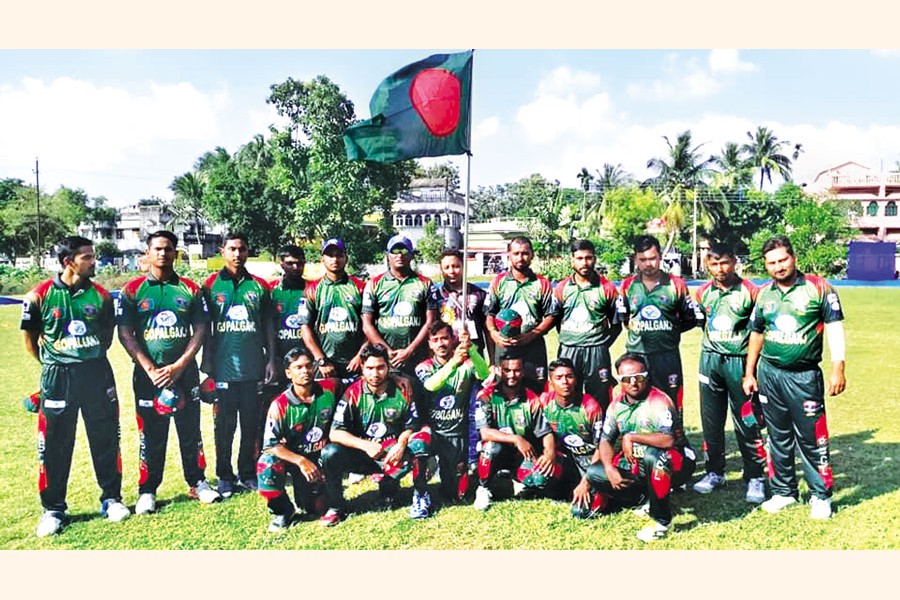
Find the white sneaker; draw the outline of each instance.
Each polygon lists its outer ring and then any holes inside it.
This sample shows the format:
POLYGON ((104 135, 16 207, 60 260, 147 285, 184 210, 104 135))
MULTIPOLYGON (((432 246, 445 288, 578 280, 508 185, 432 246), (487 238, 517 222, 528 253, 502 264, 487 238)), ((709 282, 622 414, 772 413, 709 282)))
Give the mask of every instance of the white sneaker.
POLYGON ((832 515, 832 506, 830 497, 824 499, 813 496, 809 500, 810 508, 810 517, 814 519, 823 519, 821 520, 829 519, 832 515))
POLYGON ((100 513, 107 517, 110 522, 121 522, 127 519, 131 514, 130 510, 121 501, 115 500, 105 501, 100 513))
POLYGON ((753 478, 748 481, 747 486, 747 490, 745 496, 745 501, 749 503, 760 504, 765 501, 765 478, 753 478))
POLYGON ((135 506, 135 514, 142 515, 150 514, 156 512, 156 499, 154 494, 150 493, 144 493, 139 496, 135 506))
POLYGON ((522 495, 525 489, 525 485, 514 479, 512 480, 513 496, 518 497, 522 495))
POLYGON ((633 514, 643 517, 648 517, 649 515, 650 505, 649 500, 643 504, 639 506, 632 509, 633 514))
POLYGON ((197 498, 201 503, 208 504, 214 503, 222 499, 222 496, 216 490, 212 489, 208 482, 206 480, 202 480, 197 483, 195 487, 191 489, 191 496, 197 498))
POLYGON ((36 531, 36 537, 45 537, 58 534, 63 529, 65 518, 65 514, 57 511, 45 511, 39 521, 36 531))
POLYGON ((713 472, 708 472, 704 477, 693 485, 693 490, 698 493, 704 494, 708 494, 712 492, 716 489, 725 485, 726 480, 724 476, 718 474, 713 472))
POLYGON ((779 512, 785 508, 797 502, 795 498, 791 496, 777 495, 773 495, 770 499, 762 503, 760 507, 766 512, 774 514, 779 512))
POLYGON ((356 473, 349 473, 347 479, 348 485, 352 485, 360 482, 365 479, 365 475, 356 473))
POLYGON ((647 543, 665 538, 669 530, 669 526, 664 525, 652 519, 650 519, 646 525, 642 529, 638 531, 637 536, 640 540, 647 543))
POLYGON ((492 495, 490 491, 487 487, 479 485, 476 489, 475 498, 473 505, 475 509, 482 511, 486 511, 491 504, 492 499, 492 495))

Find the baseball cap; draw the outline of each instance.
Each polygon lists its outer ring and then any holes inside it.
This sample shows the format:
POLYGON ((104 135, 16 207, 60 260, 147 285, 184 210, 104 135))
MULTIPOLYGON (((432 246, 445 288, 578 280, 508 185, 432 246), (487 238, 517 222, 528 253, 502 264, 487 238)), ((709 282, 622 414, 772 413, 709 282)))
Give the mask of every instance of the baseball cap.
POLYGON ((322 242, 321 251, 323 253, 330 247, 334 247, 338 249, 343 252, 346 252, 345 244, 341 239, 337 238, 331 238, 322 242))
POLYGON ((387 245, 386 250, 389 251, 397 245, 401 245, 405 246, 410 253, 414 252, 414 248, 412 243, 407 237, 398 234, 394 236, 389 239, 387 245))

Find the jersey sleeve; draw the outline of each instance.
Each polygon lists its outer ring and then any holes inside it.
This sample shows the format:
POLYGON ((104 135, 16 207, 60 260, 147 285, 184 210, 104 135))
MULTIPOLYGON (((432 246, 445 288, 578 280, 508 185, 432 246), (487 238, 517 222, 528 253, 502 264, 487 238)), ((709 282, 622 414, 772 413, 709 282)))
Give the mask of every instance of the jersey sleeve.
POLYGON ((499 311, 500 297, 499 288, 499 284, 502 274, 499 274, 491 281, 486 294, 484 302, 484 308, 486 316, 491 317, 495 316, 499 311))
POLYGON ((657 432, 670 435, 674 435, 675 429, 675 407, 669 402, 665 402, 659 401, 654 408, 654 422, 657 432))
POLYGON ((137 323, 137 312, 135 294, 133 289, 128 285, 124 285, 115 301, 115 315, 116 321, 119 326, 134 327, 137 323))
POLYGON ((193 291, 191 300, 190 313, 190 321, 193 326, 210 323, 211 318, 207 301, 206 296, 203 292, 202 288, 196 287, 193 291))
POLYGON ((346 392, 338 402, 335 409, 331 427, 332 430, 339 430, 354 431, 356 425, 358 420, 354 404, 346 392))
MULTIPOLYGON (((620 435, 620 432, 617 420, 610 414, 608 414, 603 423, 602 431, 600 437, 600 441, 605 441, 614 446, 620 435)), ((609 408, 612 409, 612 404, 609 408)))
POLYGON ((551 284, 547 279, 542 286, 542 295, 541 302, 542 318, 545 318, 549 316, 556 318, 562 313, 562 306, 553 292, 551 284))
POLYGON ((307 283, 304 289, 304 301, 298 309, 299 322, 301 326, 305 325, 311 327, 315 324, 317 317, 316 303, 315 299, 320 281, 321 280, 307 283))
POLYGON ((764 301, 764 293, 768 288, 768 286, 764 286, 757 294, 757 298, 751 313, 748 325, 750 331, 760 334, 764 332, 766 323, 765 318, 761 309, 760 301, 764 301))
POLYGON ((490 397, 483 394, 477 394, 474 413, 476 429, 491 428, 495 428, 496 424, 493 415, 490 404, 490 397))
POLYGON ((283 430, 284 404, 277 397, 270 405, 267 413, 265 426, 263 436, 262 451, 269 450, 282 443, 285 438, 283 430))
POLYGON ((362 314, 371 314, 377 316, 378 311, 377 306, 377 301, 375 296, 374 281, 369 279, 366 283, 362 293, 362 314))
POLYGON ((549 421, 546 418, 544 409, 538 412, 534 430, 534 435, 539 439, 540 439, 552 432, 549 421))
POLYGON ((823 297, 821 311, 821 316, 824 323, 827 323, 844 320, 844 316, 842 310, 842 306, 838 294, 831 285, 825 282, 823 293, 823 297))
POLYGON ((42 331, 41 305, 41 301, 39 296, 31 290, 24 298, 22 302, 20 325, 20 330, 33 331, 42 331))

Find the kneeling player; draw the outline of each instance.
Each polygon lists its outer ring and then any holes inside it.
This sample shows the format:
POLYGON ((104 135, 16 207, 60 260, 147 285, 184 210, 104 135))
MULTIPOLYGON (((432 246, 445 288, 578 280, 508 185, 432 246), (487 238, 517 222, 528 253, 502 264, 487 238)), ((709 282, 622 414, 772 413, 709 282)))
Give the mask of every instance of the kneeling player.
POLYGON ((472 344, 468 333, 463 331, 457 344, 451 326, 443 321, 438 321, 430 326, 428 344, 433 356, 417 365, 416 374, 426 389, 425 418, 432 431, 432 453, 438 457, 441 496, 450 501, 460 501, 466 494, 469 480, 467 470, 468 448, 467 442, 470 393, 476 380, 482 380, 489 375, 489 366, 476 346, 472 344))
MULTIPOLYGON (((603 414, 599 403, 593 396, 581 392, 573 361, 567 358, 560 358, 549 364, 549 388, 541 397, 542 410, 536 435, 541 437, 549 433, 553 435, 558 449, 557 458, 562 467, 563 490, 566 495, 570 494, 580 479, 585 476, 594 459, 601 433, 603 414)), ((578 500, 584 499, 573 494, 573 515, 581 517, 589 516, 592 507, 584 507, 578 500)))
POLYGON ((388 352, 384 346, 377 344, 366 347, 361 353, 362 377, 347 388, 337 406, 330 436, 332 441, 323 449, 321 459, 326 478, 326 491, 329 509, 319 522, 326 527, 336 524, 344 518, 347 508, 342 489, 342 479, 345 473, 380 474, 379 489, 385 505, 392 507, 399 488, 399 480, 411 470, 413 474, 414 493, 410 513, 411 518, 423 518, 431 515, 431 500, 426 488, 427 481, 424 466, 429 451, 430 431, 427 427, 418 432, 420 425, 411 381, 403 376, 389 373, 390 366, 388 352))
POLYGON ((273 515, 269 528, 273 533, 291 526, 296 508, 286 494, 286 476, 290 473, 293 484, 295 500, 310 514, 320 514, 324 512, 325 499, 323 493, 324 475, 319 463, 321 450, 326 446, 337 399, 339 382, 333 378, 314 382, 316 365, 310 352, 303 347, 291 349, 284 358, 285 374, 291 383, 290 387, 275 398, 269 406, 263 440, 263 451, 257 462, 258 484, 259 493, 266 499, 269 511, 273 515))
POLYGON ((487 384, 478 395, 476 402, 475 420, 481 436, 482 446, 478 464, 479 485, 476 491, 474 507, 479 510, 487 510, 492 500, 490 485, 500 470, 509 470, 514 476, 514 480, 531 493, 544 493, 552 480, 558 481, 561 473, 560 465, 555 462, 555 443, 552 432, 544 435, 539 442, 535 431, 540 411, 540 398, 523 384, 523 362, 521 358, 508 355, 500 360, 500 382, 487 384), (535 449, 542 446, 542 452, 539 456, 535 449))
POLYGON ((597 492, 626 506, 637 506, 649 498, 649 523, 637 533, 637 537, 646 542, 666 537, 672 518, 670 503, 671 489, 687 482, 695 469, 695 454, 684 435, 678 412, 670 398, 659 389, 650 386, 648 369, 645 358, 635 353, 626 353, 615 362, 622 390, 609 406, 596 456, 600 460, 591 465, 586 476, 575 490, 574 499, 583 509, 604 501, 591 502, 590 492, 597 492), (616 452, 617 442, 620 450, 616 452))

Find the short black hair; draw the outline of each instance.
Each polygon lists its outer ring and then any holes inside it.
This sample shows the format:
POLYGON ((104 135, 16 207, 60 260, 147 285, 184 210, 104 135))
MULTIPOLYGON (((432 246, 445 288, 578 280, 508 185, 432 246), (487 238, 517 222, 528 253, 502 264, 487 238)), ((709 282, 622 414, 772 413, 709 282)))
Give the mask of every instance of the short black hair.
POLYGON ((429 337, 434 336, 445 328, 450 329, 452 335, 453 334, 453 330, 451 325, 439 319, 434 321, 429 328, 428 333, 429 337))
POLYGON ((439 264, 446 257, 454 257, 462 261, 463 257, 462 253, 457 249, 448 249, 441 252, 439 260, 439 264))
POLYGON ((577 251, 587 250, 591 252, 592 254, 596 254, 596 249, 594 244, 590 240, 584 239, 580 239, 572 242, 570 249, 570 253, 574 255, 577 251))
POLYGON ((177 235, 170 231, 166 230, 158 230, 148 234, 146 238, 146 243, 148 247, 149 247, 153 239, 158 237, 162 237, 168 240, 172 243, 173 249, 177 248, 178 243, 178 239, 177 235))
POLYGON ((524 365, 524 361, 523 354, 520 349, 515 348, 511 348, 506 350, 506 354, 498 360, 498 364, 501 364, 506 361, 513 360, 519 360, 523 361, 523 367, 524 365))
POLYGON ((707 254, 708 257, 717 258, 721 258, 727 256, 736 259, 736 256, 733 247, 729 244, 721 242, 716 242, 711 244, 707 254))
POLYGON ((277 252, 277 256, 280 261, 289 256, 305 262, 306 260, 304 249, 294 244, 287 244, 280 247, 277 252))
POLYGON ((302 346, 298 346, 291 349, 283 356, 283 365, 286 370, 294 361, 298 360, 302 356, 306 356, 312 363, 315 360, 311 352, 306 348, 302 346))
POLYGON ((509 251, 513 244, 524 244, 528 245, 529 249, 533 251, 533 245, 531 240, 526 236, 515 236, 508 242, 507 247, 507 251, 509 251))
POLYGON ((65 237, 56 244, 54 251, 58 259, 61 266, 63 267, 66 259, 73 260, 79 249, 85 246, 93 246, 93 241, 84 237, 75 235, 65 237))
POLYGON ((385 361, 389 363, 389 357, 388 350, 382 344, 370 344, 363 349, 360 353, 360 362, 365 363, 368 358, 375 357, 384 359, 385 361))
POLYGON ((790 256, 795 256, 791 241, 787 236, 782 235, 778 235, 768 239, 762 246, 762 252, 763 258, 770 251, 780 247, 784 248, 790 256))
POLYGON ((624 362, 629 361, 637 362, 643 365, 645 371, 649 371, 649 365, 646 357, 638 353, 631 352, 627 352, 619 357, 616 361, 614 366, 617 373, 621 364, 624 362))
POLYGON ((570 369, 575 373, 575 368, 574 364, 572 360, 566 357, 560 357, 552 361, 548 366, 548 373, 551 373, 557 369, 561 367, 570 369))
POLYGON ((660 243, 654 236, 648 235, 641 235, 636 238, 634 242, 633 247, 635 253, 641 253, 646 251, 654 246, 661 255, 662 250, 660 243))
POLYGON ((231 240, 239 240, 243 241, 245 245, 249 247, 249 243, 247 235, 245 233, 238 231, 226 233, 223 239, 222 247, 224 247, 227 242, 231 240))

